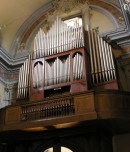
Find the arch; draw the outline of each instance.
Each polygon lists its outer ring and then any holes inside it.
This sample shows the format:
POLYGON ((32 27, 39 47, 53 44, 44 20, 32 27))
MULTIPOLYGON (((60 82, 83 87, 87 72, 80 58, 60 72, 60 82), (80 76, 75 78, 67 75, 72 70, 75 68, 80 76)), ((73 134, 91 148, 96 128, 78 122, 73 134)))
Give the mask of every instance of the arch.
MULTIPOLYGON (((12 44, 10 50, 13 55, 16 54, 17 48, 18 50, 18 45, 22 44, 21 45, 26 43, 25 48, 25 52, 27 52, 31 43, 32 39, 36 33, 39 27, 46 23, 47 18, 47 14, 49 13, 53 13, 54 11, 53 5, 52 4, 52 0, 51 2, 43 6, 35 12, 25 21, 16 34, 16 35, 12 44)), ((119 18, 119 16, 122 16, 121 12, 115 7, 102 1, 96 0, 94 0, 89 4, 93 6, 94 5, 98 7, 98 6, 105 9, 104 10, 107 10, 108 12, 113 9, 111 16, 110 13, 106 13, 104 14, 109 14, 109 16, 112 20, 113 24, 117 26, 117 25, 114 19, 115 18, 119 18), (113 19, 112 17, 113 15, 114 17, 113 19)), ((102 11, 104 12, 106 11, 102 11)))
POLYGON ((91 8, 94 10, 99 12, 104 15, 112 22, 113 26, 115 29, 114 30, 120 27, 119 26, 119 25, 116 19, 113 15, 112 13, 111 13, 107 10, 101 7, 102 6, 91 5, 91 8))
MULTIPOLYGON (((48 149, 52 147, 55 147, 56 150, 56 146, 58 150, 58 147, 64 147, 69 149, 73 152, 83 152, 82 148, 80 147, 75 143, 70 140, 64 139, 64 140, 57 138, 58 139, 50 140, 51 141, 46 141, 46 143, 44 142, 39 145, 35 148, 33 152, 43 152, 48 149)), ((57 151, 55 152, 59 152, 61 151, 57 151)))

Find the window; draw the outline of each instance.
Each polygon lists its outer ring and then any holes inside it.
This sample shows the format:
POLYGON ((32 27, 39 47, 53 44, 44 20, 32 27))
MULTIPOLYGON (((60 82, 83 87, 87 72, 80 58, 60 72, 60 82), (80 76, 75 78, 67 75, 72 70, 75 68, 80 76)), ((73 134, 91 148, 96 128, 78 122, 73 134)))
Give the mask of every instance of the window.
POLYGON ((54 147, 49 148, 43 151, 44 152, 74 152, 72 150, 66 147, 61 146, 60 148, 58 144, 57 147, 55 144, 54 147))
POLYGON ((82 19, 79 15, 79 17, 75 17, 70 19, 68 19, 64 21, 67 25, 68 26, 73 27, 77 25, 78 24, 80 26, 82 26, 82 19))

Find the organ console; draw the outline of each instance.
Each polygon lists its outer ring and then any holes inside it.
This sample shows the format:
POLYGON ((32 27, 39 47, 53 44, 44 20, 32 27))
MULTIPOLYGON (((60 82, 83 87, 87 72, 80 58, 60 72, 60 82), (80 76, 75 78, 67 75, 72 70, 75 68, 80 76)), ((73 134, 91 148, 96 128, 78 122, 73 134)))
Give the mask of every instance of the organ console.
POLYGON ((34 44, 34 51, 24 63, 20 69, 19 74, 18 91, 17 95, 18 101, 29 97, 29 100, 32 101, 38 100, 58 94, 73 93, 82 91, 86 91, 91 88, 95 87, 96 88, 103 88, 100 86, 108 86, 105 88, 109 88, 119 89, 116 80, 116 76, 113 58, 111 46, 100 37, 98 33, 97 29, 88 30, 87 32, 83 32, 83 27, 76 22, 73 27, 66 25, 61 19, 57 17, 57 18, 47 34, 40 28, 38 32, 35 37, 34 44), (112 82, 111 85, 106 84, 106 82, 112 82), (89 43, 86 45, 85 42, 89 43), (87 38, 87 40, 83 39, 87 38), (84 47, 88 46, 88 48, 84 47))

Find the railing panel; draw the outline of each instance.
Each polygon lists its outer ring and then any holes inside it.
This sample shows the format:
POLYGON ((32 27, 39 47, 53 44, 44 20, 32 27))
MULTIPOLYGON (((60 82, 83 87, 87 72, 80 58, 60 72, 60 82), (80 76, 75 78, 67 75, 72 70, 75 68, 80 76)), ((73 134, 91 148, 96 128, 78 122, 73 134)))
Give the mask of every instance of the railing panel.
POLYGON ((21 121, 37 120, 42 119, 47 119, 57 117, 59 117, 73 115, 75 110, 73 97, 69 97, 65 98, 57 99, 45 101, 30 104, 22 105, 21 108, 21 121))

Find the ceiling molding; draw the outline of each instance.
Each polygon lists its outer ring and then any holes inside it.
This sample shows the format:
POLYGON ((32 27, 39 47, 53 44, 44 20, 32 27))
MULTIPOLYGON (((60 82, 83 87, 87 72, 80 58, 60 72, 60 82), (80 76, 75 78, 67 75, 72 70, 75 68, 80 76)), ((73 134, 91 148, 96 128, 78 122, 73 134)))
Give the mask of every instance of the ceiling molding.
POLYGON ((6 78, 0 76, 0 81, 4 86, 9 85, 13 85, 17 83, 18 81, 19 80, 15 80, 9 81, 8 79, 4 79, 6 78))
POLYGON ((93 9, 103 14, 109 18, 109 19, 112 23, 114 27, 114 30, 118 29, 120 27, 118 23, 116 18, 114 18, 116 17, 112 15, 112 13, 100 6, 94 5, 89 6, 93 8, 91 9, 93 9))
POLYGON ((15 57, 10 56, 10 54, 9 54, 2 48, 0 48, 0 62, 1 60, 0 64, 0 68, 1 68, 7 71, 14 71, 18 70, 21 65, 22 63, 23 65, 23 63, 28 56, 29 55, 25 56, 22 56, 14 58, 15 57))

